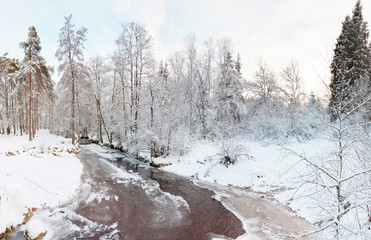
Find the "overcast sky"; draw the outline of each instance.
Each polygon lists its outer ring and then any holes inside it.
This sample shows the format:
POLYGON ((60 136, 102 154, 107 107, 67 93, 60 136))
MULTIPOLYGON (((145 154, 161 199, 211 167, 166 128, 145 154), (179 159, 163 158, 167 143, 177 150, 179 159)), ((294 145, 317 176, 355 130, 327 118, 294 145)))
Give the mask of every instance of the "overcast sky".
MULTIPOLYGON (((182 49, 184 37, 193 32, 200 43, 211 37, 215 39, 226 37, 230 38, 234 44, 234 54, 240 53, 242 60, 242 68, 245 79, 251 80, 259 59, 263 59, 278 73, 290 59, 295 58, 299 63, 302 75, 306 84, 306 91, 318 92, 321 80, 328 78, 328 64, 331 59, 332 50, 341 29, 341 23, 347 14, 351 14, 356 0, 131 0, 39 0, 0 0, 0 54, 9 52, 10 57, 23 59, 23 51, 18 47, 19 42, 26 40, 29 26, 34 25, 41 39, 42 49, 41 53, 49 65, 57 67, 58 62, 54 56, 56 51, 59 31, 64 22, 64 16, 73 15, 73 22, 76 27, 85 26, 88 30, 85 54, 86 59, 99 54, 106 55, 115 49, 114 40, 118 38, 121 28, 121 23, 135 21, 144 25, 150 33, 154 40, 154 49, 157 59, 166 59, 173 51, 182 49)), ((367 22, 371 23, 371 0, 363 0, 364 17, 367 22)), ((53 79, 58 82, 58 74, 54 74, 53 79)))

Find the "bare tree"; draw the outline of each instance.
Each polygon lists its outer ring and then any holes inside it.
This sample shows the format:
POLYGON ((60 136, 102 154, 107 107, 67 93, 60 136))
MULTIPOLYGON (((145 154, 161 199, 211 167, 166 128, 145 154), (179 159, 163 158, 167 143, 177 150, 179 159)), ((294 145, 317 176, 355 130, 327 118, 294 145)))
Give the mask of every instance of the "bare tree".
POLYGON ((197 67, 197 55, 196 40, 195 35, 191 34, 186 37, 184 45, 185 47, 184 51, 185 53, 185 61, 187 68, 185 81, 185 85, 184 87, 188 101, 189 109, 189 135, 192 136, 193 130, 193 114, 194 108, 193 110, 195 99, 195 89, 196 85, 197 67))
POLYGON ((300 106, 305 95, 304 96, 303 86, 303 82, 302 78, 300 74, 298 62, 297 61, 293 59, 287 65, 282 71, 281 74, 282 82, 282 86, 280 89, 284 96, 289 107, 296 108, 300 106))
POLYGON ((103 112, 105 107, 109 105, 104 103, 104 92, 105 82, 107 81, 106 76, 108 72, 108 68, 105 63, 103 57, 97 56, 90 59, 88 65, 88 74, 94 88, 94 95, 97 117, 97 126, 99 138, 99 142, 103 143, 103 136, 102 131, 105 131, 109 141, 109 144, 112 145, 112 138, 111 133, 108 132, 103 112))
POLYGON ((65 21, 64 25, 60 30, 59 39, 58 41, 59 45, 58 49, 55 54, 61 64, 58 68, 59 72, 63 72, 62 77, 66 79, 69 86, 65 86, 70 89, 71 93, 71 117, 70 121, 71 125, 71 130, 72 144, 75 144, 75 126, 76 116, 75 111, 76 99, 76 94, 75 85, 78 78, 82 71, 83 65, 83 54, 84 42, 86 38, 87 29, 83 27, 76 31, 74 30, 74 26, 71 22, 72 18, 72 14, 71 16, 65 17, 65 21))
POLYGON ((258 68, 254 75, 255 81, 250 83, 249 84, 249 89, 255 96, 259 101, 260 103, 264 104, 268 102, 273 100, 274 95, 278 88, 277 84, 277 80, 275 75, 273 71, 268 67, 267 63, 261 60, 258 64, 258 68))
POLYGON ((345 112, 343 108, 349 107, 349 102, 344 101, 339 103, 336 109, 337 120, 331 122, 326 119, 322 119, 322 123, 327 126, 328 134, 332 143, 332 147, 327 147, 323 155, 312 157, 307 157, 306 154, 298 152, 283 146, 287 153, 298 157, 300 161, 304 161, 308 167, 307 171, 302 171, 300 175, 300 186, 311 190, 311 193, 306 192, 306 195, 316 200, 315 209, 321 210, 322 214, 317 223, 319 227, 312 231, 302 234, 301 237, 307 235, 324 233, 334 239, 348 239, 352 236, 357 236, 363 239, 367 239, 369 237, 366 232, 370 223, 371 185, 370 138, 364 127, 369 127, 371 123, 366 121, 362 118, 357 117, 357 110, 371 101, 371 96, 367 96, 362 102, 349 111, 345 112))
MULTIPOLYGON (((132 143, 137 149, 134 151, 138 154, 138 126, 140 119, 140 113, 142 100, 141 96, 145 82, 152 72, 154 67, 153 63, 152 44, 152 39, 145 28, 137 23, 131 22, 122 25, 122 31, 119 37, 116 41, 117 49, 116 54, 122 58, 120 59, 125 59, 126 64, 125 69, 125 74, 129 80, 130 98, 130 129, 133 139, 132 143)), ((122 103, 126 105, 126 100, 122 103)))
POLYGON ((201 125, 201 135, 205 140, 211 129, 212 120, 211 103, 212 95, 213 75, 213 70, 214 56, 215 52, 214 45, 212 39, 208 39, 210 40, 205 41, 203 46, 203 50, 198 62, 197 75, 196 83, 197 85, 196 100, 197 118, 198 122, 197 123, 201 125))
POLYGON ((296 131, 297 125, 297 120, 300 116, 299 115, 301 111, 301 105, 305 96, 303 89, 303 82, 302 78, 300 74, 298 62, 293 59, 287 65, 281 72, 282 86, 279 88, 284 97, 288 110, 291 131, 296 131))

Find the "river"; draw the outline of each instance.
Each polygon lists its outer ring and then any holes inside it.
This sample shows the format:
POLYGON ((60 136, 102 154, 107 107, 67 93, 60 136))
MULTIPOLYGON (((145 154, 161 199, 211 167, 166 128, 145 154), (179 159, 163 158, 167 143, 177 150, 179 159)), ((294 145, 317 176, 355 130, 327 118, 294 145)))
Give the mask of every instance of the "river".
MULTIPOLYGON (((93 144, 81 145, 81 152, 78 156, 84 167, 82 182, 76 197, 69 202, 52 209, 47 208, 37 212, 37 216, 42 219, 49 230, 46 239, 172 239, 189 239, 206 240, 215 238, 220 239, 275 239, 280 234, 298 234, 306 225, 305 221, 297 217, 286 208, 268 199, 263 199, 258 195, 239 188, 228 187, 202 182, 165 172, 159 169, 147 166, 137 160, 131 159, 119 151, 93 144)), ((22 239, 22 232, 18 232, 8 239, 22 239)), ((285 239, 282 235, 279 239, 285 239)))

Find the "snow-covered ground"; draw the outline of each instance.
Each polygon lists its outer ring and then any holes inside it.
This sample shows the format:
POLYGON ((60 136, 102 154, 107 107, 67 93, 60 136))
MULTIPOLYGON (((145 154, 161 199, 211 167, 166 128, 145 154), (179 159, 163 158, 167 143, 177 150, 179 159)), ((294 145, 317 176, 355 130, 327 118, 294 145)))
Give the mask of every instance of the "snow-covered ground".
MULTIPOLYGON (((193 177, 197 179, 222 185, 231 185, 241 187, 247 187, 256 192, 269 192, 284 188, 282 187, 290 188, 292 183, 292 178, 297 177, 297 170, 306 165, 304 164, 296 164, 299 160, 293 156, 287 156, 283 148, 276 144, 264 145, 264 143, 248 141, 241 139, 234 139, 228 144, 235 148, 238 144, 241 148, 240 152, 240 156, 236 164, 226 167, 220 163, 221 156, 222 142, 214 142, 202 141, 194 142, 191 147, 189 152, 182 156, 171 155, 164 158, 163 157, 152 159, 155 163, 161 163, 167 165, 161 169, 181 175, 193 177), (295 169, 290 167, 295 165, 295 169)), ((325 140, 317 139, 303 143, 292 143, 284 146, 296 151, 305 153, 308 157, 320 154, 321 150, 330 147, 332 143, 325 140)), ((149 158, 147 154, 142 154, 144 157, 149 158)))
MULTIPOLYGON (((310 159, 326 155, 329 151, 335 147, 334 143, 325 138, 319 138, 304 142, 295 142, 287 143, 283 145, 273 144, 268 145, 260 142, 255 142, 239 137, 231 140, 227 143, 219 141, 212 142, 202 141, 195 142, 190 146, 190 151, 182 156, 177 156, 173 155, 163 158, 156 158, 151 160, 156 163, 160 163, 166 165, 162 169, 174 173, 191 177, 208 182, 228 186, 235 186, 252 190, 259 193, 265 197, 271 197, 294 210, 296 214, 313 224, 323 219, 323 209, 319 206, 324 206, 331 203, 330 196, 323 192, 321 197, 315 196, 313 187, 303 187, 299 188, 303 182, 303 177, 310 169, 305 161, 301 161, 296 155, 288 155, 284 148, 288 148, 310 159), (219 163, 226 145, 231 149, 238 149, 239 158, 236 164, 227 167, 219 163)), ((367 221, 367 210, 360 215, 363 220, 361 222, 367 221)), ((149 159, 149 154, 142 154, 145 158, 149 159)), ((365 230, 367 236, 370 235, 370 230, 365 230)), ((357 220, 353 224, 358 225, 357 220)))
MULTIPOLYGON (((36 138, 31 142, 28 141, 28 135, 20 136, 12 136, 0 135, 0 234, 11 226, 16 226, 22 223, 24 219, 24 215, 30 210, 34 211, 43 208, 54 207, 67 201, 75 195, 75 191, 79 185, 83 167, 79 160, 74 153, 68 153, 76 151, 70 141, 72 140, 50 134, 47 130, 40 130, 37 134, 36 138)), ((32 236, 36 236, 41 233, 42 225, 39 221, 35 220, 29 222, 28 231, 32 236)))

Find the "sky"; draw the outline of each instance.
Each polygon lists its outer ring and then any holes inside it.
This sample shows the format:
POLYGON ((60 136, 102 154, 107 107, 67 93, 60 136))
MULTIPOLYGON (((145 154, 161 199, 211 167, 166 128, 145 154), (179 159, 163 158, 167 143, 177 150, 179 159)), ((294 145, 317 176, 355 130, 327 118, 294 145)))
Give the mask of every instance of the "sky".
MULTIPOLYGON (((10 57, 14 58, 23 59, 24 53, 19 47, 19 43, 26 40, 29 26, 34 25, 40 37, 42 49, 41 54, 50 66, 54 66, 57 70, 58 62, 55 56, 60 29, 63 25, 65 16, 72 14, 72 21, 76 28, 83 26, 88 29, 87 39, 85 43, 85 59, 98 55, 106 55, 113 52, 115 48, 114 42, 120 34, 122 23, 134 21, 144 25, 151 35, 154 41, 154 52, 158 60, 165 60, 177 50, 182 50, 186 36, 193 33, 200 45, 209 38, 218 39, 228 37, 233 43, 234 55, 241 54, 243 76, 251 82, 259 60, 265 61, 278 75, 290 60, 294 59, 298 62, 305 85, 306 92, 313 92, 317 93, 323 90, 323 81, 329 81, 329 70, 328 66, 331 61, 332 51, 341 30, 341 24, 346 15, 350 15, 355 4, 356 0, 0 0, 0 55, 8 52, 10 57)), ((371 0, 362 0, 364 19, 371 24, 371 0)), ((53 76, 53 80, 57 82, 59 77, 57 71, 53 76)))

